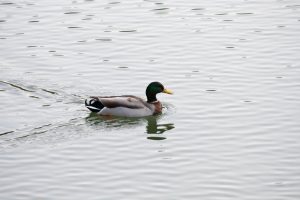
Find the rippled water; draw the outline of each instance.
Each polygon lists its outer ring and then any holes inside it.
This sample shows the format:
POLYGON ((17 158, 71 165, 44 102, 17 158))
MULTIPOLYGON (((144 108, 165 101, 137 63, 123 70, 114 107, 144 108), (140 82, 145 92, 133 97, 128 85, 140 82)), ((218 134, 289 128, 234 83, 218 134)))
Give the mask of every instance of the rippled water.
POLYGON ((293 200, 300 199, 300 16, 300 2, 295 0, 259 1, 246 0, 228 1, 167 0, 73 1, 35 1, 1 0, 0 5, 0 155, 0 199, 154 199, 275 199, 293 200), (90 95, 110 95, 129 94, 143 96, 148 82, 159 81, 174 91, 174 95, 159 95, 159 99, 164 103, 163 115, 134 119, 122 118, 106 118, 91 114, 84 106, 84 99, 90 95))

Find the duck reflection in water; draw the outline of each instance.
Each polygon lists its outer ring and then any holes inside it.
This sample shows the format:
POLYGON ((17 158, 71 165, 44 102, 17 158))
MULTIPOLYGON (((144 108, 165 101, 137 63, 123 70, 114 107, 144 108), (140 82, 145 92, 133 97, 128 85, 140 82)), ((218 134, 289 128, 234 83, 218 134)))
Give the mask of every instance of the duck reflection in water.
POLYGON ((166 138, 162 136, 163 133, 176 127, 174 125, 173 123, 159 124, 157 123, 158 119, 158 117, 156 116, 150 116, 148 117, 147 118, 147 122, 146 131, 148 135, 147 138, 153 140, 161 140, 166 139, 166 138))
POLYGON ((86 118, 87 123, 92 126, 103 127, 107 129, 115 129, 132 128, 145 125, 146 122, 146 127, 147 139, 154 140, 163 140, 167 138, 163 135, 163 133, 172 129, 175 128, 174 124, 172 123, 168 123, 160 124, 157 122, 161 119, 161 115, 154 116, 150 116, 138 118, 115 117, 111 116, 101 116, 97 114, 93 113, 89 113, 91 114, 86 118))

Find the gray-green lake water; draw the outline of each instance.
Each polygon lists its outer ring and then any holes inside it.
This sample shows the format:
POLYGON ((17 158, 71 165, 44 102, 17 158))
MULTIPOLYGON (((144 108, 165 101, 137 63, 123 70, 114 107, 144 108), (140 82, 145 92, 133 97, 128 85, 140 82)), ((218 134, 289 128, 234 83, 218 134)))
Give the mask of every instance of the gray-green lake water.
POLYGON ((85 0, 64 1, 0 0, 0 9, 0 196, 0 200, 63 199, 151 199, 262 200, 300 200, 300 2, 296 0, 245 0, 227 1, 223 0, 209 1, 187 0, 85 0), (93 115, 84 107, 84 99, 90 95, 109 95, 130 94, 144 97, 145 88, 151 81, 159 81, 174 91, 174 95, 158 95, 164 106, 163 114, 159 116, 133 119, 123 118, 105 118, 93 115))

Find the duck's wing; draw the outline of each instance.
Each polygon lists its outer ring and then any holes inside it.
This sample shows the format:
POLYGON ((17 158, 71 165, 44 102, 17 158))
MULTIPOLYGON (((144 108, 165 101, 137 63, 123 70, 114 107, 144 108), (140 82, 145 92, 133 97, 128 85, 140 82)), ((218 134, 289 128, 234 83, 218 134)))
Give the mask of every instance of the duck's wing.
POLYGON ((133 109, 139 109, 148 107, 147 103, 142 99, 138 97, 130 95, 124 95, 122 96, 105 96, 91 97, 100 101, 103 105, 103 106, 108 108, 123 107, 133 109))

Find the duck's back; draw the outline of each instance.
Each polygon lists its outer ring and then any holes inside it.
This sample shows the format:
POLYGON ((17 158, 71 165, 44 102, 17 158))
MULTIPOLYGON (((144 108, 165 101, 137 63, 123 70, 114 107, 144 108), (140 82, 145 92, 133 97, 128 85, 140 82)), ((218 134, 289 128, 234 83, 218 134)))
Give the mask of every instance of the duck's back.
POLYGON ((96 98, 106 107, 110 108, 121 107, 125 107, 134 109, 141 108, 146 106, 147 108, 147 102, 146 102, 141 98, 135 96, 129 95, 123 95, 121 96, 106 96, 94 97, 96 98))
POLYGON ((121 96, 106 96, 92 97, 97 103, 101 103, 103 105, 101 109, 100 108, 98 114, 103 115, 123 116, 128 117, 141 117, 145 116, 154 115, 153 114, 155 110, 155 106, 152 104, 150 104, 138 97, 130 95, 125 95, 121 96))

